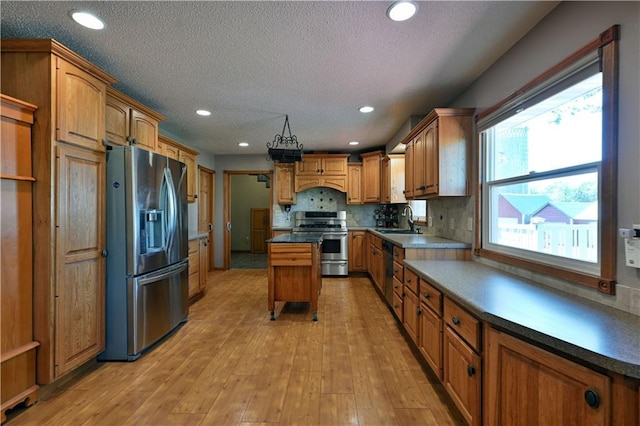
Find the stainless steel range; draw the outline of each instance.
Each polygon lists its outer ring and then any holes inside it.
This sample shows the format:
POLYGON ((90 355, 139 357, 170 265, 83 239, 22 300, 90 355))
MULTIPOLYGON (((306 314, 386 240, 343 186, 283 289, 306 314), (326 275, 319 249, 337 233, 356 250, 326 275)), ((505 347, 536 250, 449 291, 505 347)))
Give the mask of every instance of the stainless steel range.
POLYGON ((346 221, 346 211, 329 212, 323 211, 315 211, 305 212, 299 211, 295 213, 295 226, 292 233, 317 232, 322 232, 323 236, 321 261, 322 265, 322 276, 348 276, 348 243, 346 221))

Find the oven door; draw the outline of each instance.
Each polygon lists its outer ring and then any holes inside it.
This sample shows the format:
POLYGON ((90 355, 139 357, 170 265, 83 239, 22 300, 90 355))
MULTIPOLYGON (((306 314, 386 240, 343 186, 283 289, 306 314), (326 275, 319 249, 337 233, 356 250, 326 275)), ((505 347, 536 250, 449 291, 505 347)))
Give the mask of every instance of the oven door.
POLYGON ((322 251, 322 255, 321 257, 322 261, 334 260, 339 261, 346 261, 348 258, 348 249, 347 244, 348 240, 347 236, 347 232, 340 232, 338 233, 323 233, 322 251))

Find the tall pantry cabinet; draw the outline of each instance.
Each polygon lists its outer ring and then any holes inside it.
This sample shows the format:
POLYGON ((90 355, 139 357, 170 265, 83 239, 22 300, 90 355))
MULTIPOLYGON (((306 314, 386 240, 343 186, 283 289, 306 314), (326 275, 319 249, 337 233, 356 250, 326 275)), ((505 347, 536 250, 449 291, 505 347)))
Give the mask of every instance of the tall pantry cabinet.
POLYGON ((37 383, 50 383, 90 360, 104 349, 105 263, 105 199, 106 159, 104 146, 106 87, 117 80, 53 39, 21 40, 3 39, 1 43, 2 57, 1 85, 3 93, 36 105, 32 137, 33 143, 33 172, 35 180, 33 185, 34 301, 34 339, 40 342, 37 352, 37 383))

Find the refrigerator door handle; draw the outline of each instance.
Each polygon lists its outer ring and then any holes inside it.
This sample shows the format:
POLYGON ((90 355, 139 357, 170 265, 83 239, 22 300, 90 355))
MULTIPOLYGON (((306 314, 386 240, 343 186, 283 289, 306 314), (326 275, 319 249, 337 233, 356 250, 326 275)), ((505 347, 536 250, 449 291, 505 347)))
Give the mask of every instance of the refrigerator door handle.
POLYGON ((141 286, 159 281, 170 276, 175 275, 179 273, 188 268, 188 261, 186 260, 168 270, 164 270, 146 275, 138 279, 138 285, 141 286))
POLYGON ((164 172, 164 176, 165 182, 167 186, 167 196, 168 200, 167 205, 168 209, 167 220, 168 235, 167 242, 167 248, 169 249, 172 245, 174 238, 176 230, 176 224, 177 220, 176 209, 177 204, 176 193, 170 169, 167 167, 165 167, 164 172))

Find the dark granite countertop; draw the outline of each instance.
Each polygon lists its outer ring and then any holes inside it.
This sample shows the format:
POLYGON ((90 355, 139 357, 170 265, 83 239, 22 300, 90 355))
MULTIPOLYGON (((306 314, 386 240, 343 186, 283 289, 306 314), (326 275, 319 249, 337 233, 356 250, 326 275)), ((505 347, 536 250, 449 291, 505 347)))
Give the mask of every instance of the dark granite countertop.
POLYGON ((313 243, 322 242, 323 237, 323 233, 308 232, 303 233, 295 234, 283 234, 275 237, 266 241, 268 243, 313 243))
POLYGON ((403 234, 383 233, 371 228, 368 230, 378 236, 394 244, 403 248, 421 248, 428 249, 432 248, 441 249, 450 249, 471 248, 471 244, 425 234, 403 234))
POLYGON ((640 317, 582 298, 531 281, 472 261, 430 261, 406 260, 404 265, 439 289, 448 297, 488 323, 592 364, 634 378, 640 378, 640 317))

